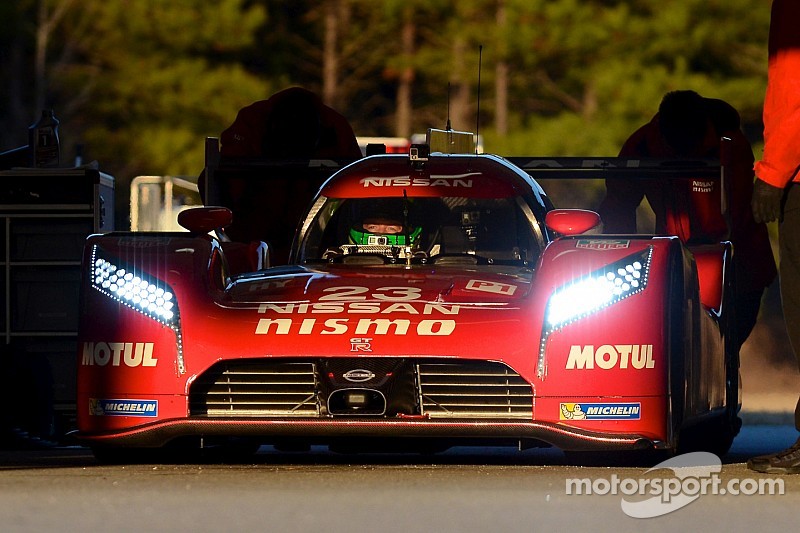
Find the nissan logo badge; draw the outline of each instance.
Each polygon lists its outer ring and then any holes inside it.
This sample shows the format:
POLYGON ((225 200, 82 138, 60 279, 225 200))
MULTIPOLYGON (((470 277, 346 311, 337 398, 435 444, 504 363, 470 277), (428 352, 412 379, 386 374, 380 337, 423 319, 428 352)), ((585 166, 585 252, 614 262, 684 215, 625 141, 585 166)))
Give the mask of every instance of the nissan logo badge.
POLYGON ((343 374, 343 378, 351 382, 363 382, 368 381, 374 378, 375 374, 369 370, 363 369, 353 369, 343 374))

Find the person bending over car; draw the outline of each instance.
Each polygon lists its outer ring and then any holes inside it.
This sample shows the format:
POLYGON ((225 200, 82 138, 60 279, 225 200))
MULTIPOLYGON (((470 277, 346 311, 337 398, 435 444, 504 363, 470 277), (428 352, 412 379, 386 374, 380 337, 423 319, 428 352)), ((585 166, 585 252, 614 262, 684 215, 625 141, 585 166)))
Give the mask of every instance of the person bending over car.
POLYGON ((706 98, 691 90, 668 92, 662 99, 657 113, 650 122, 637 129, 624 144, 619 154, 623 157, 686 158, 720 158, 721 137, 730 137, 732 144, 732 163, 727 173, 725 196, 729 214, 728 220, 723 216, 718 182, 699 180, 674 180, 606 179, 606 196, 598 209, 604 224, 604 234, 636 233, 636 210, 643 198, 647 199, 655 215, 655 234, 678 235, 686 245, 712 243, 730 239, 734 247, 735 305, 739 348, 744 343, 755 325, 764 291, 777 274, 766 225, 755 221, 750 206, 753 187, 753 150, 740 129, 740 116, 734 108, 722 100, 706 98))
MULTIPOLYGON (((259 158, 286 162, 319 159, 355 160, 363 157, 355 135, 347 119, 332 108, 324 104, 318 95, 302 87, 290 87, 274 94, 266 100, 258 101, 241 109, 233 123, 220 134, 220 155, 224 158, 259 158)), ((233 223, 225 229, 225 237, 235 242, 266 241, 270 246, 272 264, 286 264, 296 226, 320 184, 312 176, 281 171, 270 175, 247 178, 228 176, 219 185, 219 202, 233 211, 233 223)), ((200 176, 198 184, 205 204, 205 173, 200 176)))

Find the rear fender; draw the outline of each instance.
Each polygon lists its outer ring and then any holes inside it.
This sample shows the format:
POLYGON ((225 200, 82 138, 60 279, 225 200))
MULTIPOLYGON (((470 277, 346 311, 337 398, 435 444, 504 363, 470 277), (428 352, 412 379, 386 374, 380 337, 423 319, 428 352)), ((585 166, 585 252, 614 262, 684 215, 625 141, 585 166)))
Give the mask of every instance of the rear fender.
POLYGON ((728 282, 728 275, 732 253, 732 246, 730 242, 723 242, 716 244, 695 245, 687 247, 695 259, 697 269, 701 303, 719 315, 723 312, 723 306, 725 302, 725 287, 728 282))

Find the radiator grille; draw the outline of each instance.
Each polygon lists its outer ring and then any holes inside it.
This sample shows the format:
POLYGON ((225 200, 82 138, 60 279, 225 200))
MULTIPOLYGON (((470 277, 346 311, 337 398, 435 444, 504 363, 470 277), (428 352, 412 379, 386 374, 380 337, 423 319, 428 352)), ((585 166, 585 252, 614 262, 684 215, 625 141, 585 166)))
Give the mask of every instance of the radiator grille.
POLYGON ((424 363, 417 365, 422 413, 434 418, 479 418, 508 419, 532 419, 532 390, 530 385, 512 370, 502 363, 488 362, 424 363))
MULTIPOLYGON (((227 361, 218 363, 199 377, 190 387, 190 412, 192 416, 273 418, 280 417, 321 417, 327 413, 325 402, 330 385, 326 370, 315 360, 278 361, 262 360, 227 361)), ((466 361, 442 362, 428 360, 409 364, 408 371, 416 374, 417 400, 400 412, 426 415, 431 418, 470 419, 532 419, 532 390, 530 384, 503 363, 480 361, 466 361)), ((359 359, 358 367, 371 368, 369 360, 359 359)), ((404 373, 398 370, 394 375, 400 377, 404 373)), ((393 395, 387 390, 391 402, 393 395)))
POLYGON ((192 384, 190 392, 190 410, 192 415, 204 415, 212 417, 223 417, 227 416, 248 417, 319 416, 319 405, 317 399, 316 369, 313 362, 225 362, 217 364, 192 384))

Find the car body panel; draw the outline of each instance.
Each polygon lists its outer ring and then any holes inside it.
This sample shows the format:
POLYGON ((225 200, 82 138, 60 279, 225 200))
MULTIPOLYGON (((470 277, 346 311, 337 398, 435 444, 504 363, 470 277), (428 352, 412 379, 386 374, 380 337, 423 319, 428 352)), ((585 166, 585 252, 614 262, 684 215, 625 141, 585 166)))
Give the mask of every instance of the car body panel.
MULTIPOLYGON (((540 186, 519 168, 496 156, 432 156, 422 164, 400 155, 371 156, 343 168, 323 184, 297 234, 290 264, 237 274, 218 239, 203 232, 211 215, 188 215, 200 225, 194 233, 115 233, 91 236, 85 246, 79 339, 78 438, 93 447, 156 447, 182 437, 250 437, 268 443, 287 438, 324 443, 337 439, 408 438, 550 444, 569 450, 677 448, 680 429, 689 423, 726 412, 726 352, 719 310, 702 305, 693 256, 674 236, 563 235, 545 227, 544 218, 553 208, 540 186), (424 253, 411 255, 412 246, 384 247, 380 253, 346 250, 330 255, 327 242, 352 206, 372 198, 396 200, 418 220, 435 221, 431 205, 446 217, 455 212, 461 239, 472 251, 441 255, 446 231, 430 232, 424 253), (174 307, 162 316, 104 287, 113 268, 133 271, 143 290, 171 292, 174 307), (593 276, 632 278, 637 280, 610 300, 572 315, 577 299, 555 297, 593 276), (496 255, 481 256, 477 226, 504 208, 513 213, 515 246, 496 255)), ((557 228, 566 233, 593 227, 594 217, 565 211, 557 228)))

